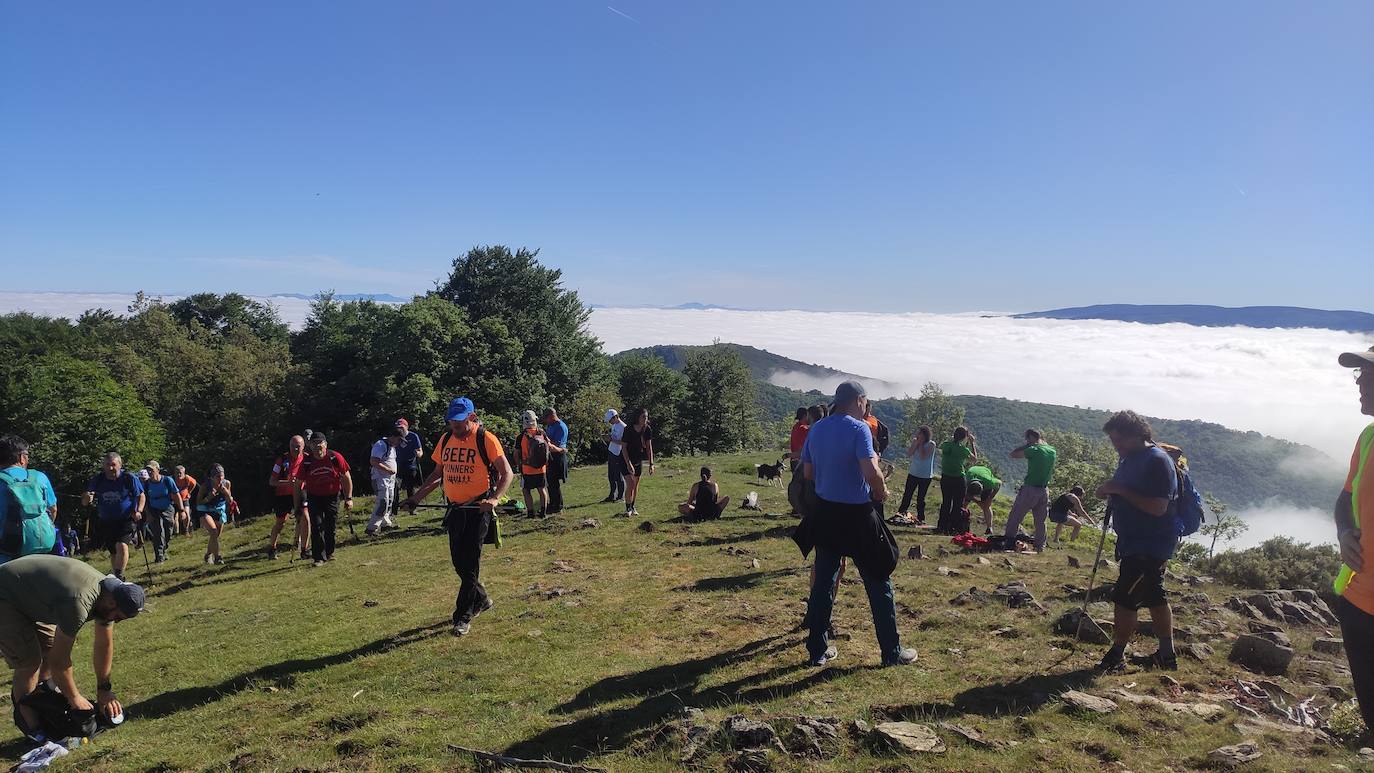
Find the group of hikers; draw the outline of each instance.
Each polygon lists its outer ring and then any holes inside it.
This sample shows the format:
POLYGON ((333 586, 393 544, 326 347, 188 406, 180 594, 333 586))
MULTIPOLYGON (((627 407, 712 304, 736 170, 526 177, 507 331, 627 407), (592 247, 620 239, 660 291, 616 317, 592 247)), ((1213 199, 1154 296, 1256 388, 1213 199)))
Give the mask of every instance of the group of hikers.
MULTIPOLYGON (((150 462, 147 485, 125 472, 118 454, 107 455, 102 473, 91 480, 86 498, 102 513, 98 536, 115 557, 111 576, 62 555, 61 539, 40 554, 23 555, 28 543, 43 547, 39 516, 55 515, 56 500, 46 475, 28 468, 28 445, 12 435, 0 438, 0 610, 0 651, 14 672, 15 723, 35 741, 44 735, 42 718, 31 709, 38 694, 60 695, 69 709, 116 721, 123 711, 112 687, 113 624, 142 610, 145 591, 122 578, 133 523, 156 518, 159 532, 170 535, 191 500, 209 532, 222 527, 235 499, 222 470, 214 467, 188 498, 150 462), (97 680, 97 703, 86 700, 72 676, 71 643, 86 622, 96 622, 93 664, 97 680)), ((795 539, 805 555, 815 550, 804 641, 810 665, 823 666, 838 657, 830 615, 846 561, 853 561, 866 589, 883 666, 915 662, 918 651, 901 643, 891 576, 897 564, 897 547, 880 506, 890 497, 869 399, 861 383, 840 383, 829 406, 806 409, 806 423, 792 438, 794 471, 803 483, 795 539)), ((430 453, 434 471, 419 479, 420 440, 402 419, 372 448, 370 460, 378 502, 368 530, 387 528, 397 507, 411 512, 435 490, 442 487, 450 558, 460 582, 451 619, 454 636, 468 635, 473 619, 494 606, 481 580, 481 551, 499 529, 493 517, 516 475, 501 441, 483 427, 471 398, 455 397, 445 412, 447 427, 430 453), (404 500, 395 492, 398 482, 408 490, 404 500)), ((1093 493, 1108 502, 1106 518, 1117 533, 1113 641, 1098 665, 1103 673, 1122 669, 1140 609, 1149 609, 1158 648, 1138 662, 1150 668, 1176 669, 1171 610, 1164 587, 1165 569, 1180 540, 1179 512, 1188 483, 1168 447, 1155 441, 1150 423, 1130 410, 1111 415, 1102 430, 1120 458, 1115 473, 1093 493)), ((1360 524, 1374 518, 1374 475, 1367 470, 1374 451, 1373 423, 1360 436, 1335 513, 1343 567, 1336 583, 1337 605, 1356 694, 1367 725, 1374 728, 1374 577, 1363 571, 1364 557, 1374 551, 1374 528, 1366 536, 1360 524)), ((318 432, 291 439, 291 450, 274 466, 270 481, 278 493, 272 551, 285 518, 305 514, 308 527, 297 521, 297 546, 308 538, 315 566, 332 559, 337 509, 352 506, 352 484, 346 462, 318 432)), ((916 493, 916 524, 924 520, 924 501, 939 451, 943 502, 936 530, 950 535, 968 527, 967 505, 995 497, 1001 482, 972 471, 980 459, 975 437, 961 426, 937 450, 924 426, 907 447, 911 461, 902 504, 893 518, 909 519, 907 509, 916 493)), ((1011 546, 1027 513, 1035 522, 1034 550, 1046 545, 1046 522, 1090 521, 1077 486, 1051 501, 1048 490, 1056 460, 1055 450, 1033 429, 1010 455, 1028 463, 1003 534, 1003 546, 1011 546)), ((551 409, 540 422, 527 411, 514 450, 530 512, 535 494, 545 515, 562 509, 560 487, 550 481, 566 476, 567 427, 551 409)), ((640 475, 655 468, 647 412, 639 411, 628 425, 610 410, 606 413, 611 501, 623 498, 632 514, 640 475)), ((1340 365, 1355 369, 1363 413, 1374 416, 1374 348, 1340 356, 1340 365)), ((726 502, 707 467, 678 510, 685 515, 722 507, 726 502)), ((206 556, 218 560, 217 544, 206 556)))

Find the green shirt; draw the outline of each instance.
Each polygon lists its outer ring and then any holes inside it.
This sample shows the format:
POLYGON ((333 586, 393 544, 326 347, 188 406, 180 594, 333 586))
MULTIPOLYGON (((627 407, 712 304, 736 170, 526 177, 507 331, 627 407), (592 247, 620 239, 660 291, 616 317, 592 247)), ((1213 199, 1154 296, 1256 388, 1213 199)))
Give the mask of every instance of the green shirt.
POLYGON ((945 476, 963 476, 966 463, 973 454, 972 448, 962 443, 951 440, 943 442, 940 447, 941 459, 941 474, 945 476))
POLYGON ((980 465, 975 465, 967 469, 965 476, 968 481, 977 481, 982 484, 985 495, 994 489, 1000 487, 1001 481, 993 475, 992 471, 988 467, 980 465))
POLYGON ((1044 442, 1026 447, 1023 452, 1027 461, 1027 473, 1023 483, 1028 486, 1039 487, 1047 487, 1051 481, 1057 456, 1056 448, 1044 442))
POLYGON ((31 555, 12 560, 0 567, 0 598, 34 621, 56 625, 66 636, 75 637, 81 626, 94 617, 92 609, 101 592, 100 584, 106 575, 80 560, 52 555, 31 555))

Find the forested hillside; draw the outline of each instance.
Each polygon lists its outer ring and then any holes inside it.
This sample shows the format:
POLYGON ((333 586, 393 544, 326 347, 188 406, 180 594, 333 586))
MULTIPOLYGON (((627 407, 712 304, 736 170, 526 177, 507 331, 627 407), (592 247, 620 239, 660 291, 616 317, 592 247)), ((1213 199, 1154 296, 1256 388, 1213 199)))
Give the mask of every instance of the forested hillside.
MULTIPOLYGON (((1242 432, 1204 421, 1150 418, 1158 439, 1184 447, 1200 489, 1236 507, 1257 504, 1273 498, 1305 506, 1324 507, 1332 503, 1340 487, 1343 465, 1311 447, 1253 432, 1242 432)), ((964 422, 977 434, 979 445, 1006 479, 1017 480, 1024 474, 1024 463, 1009 458, 1009 452, 1021 443, 1026 428, 1059 429, 1098 439, 1109 411, 1029 402, 977 395, 952 396, 965 413, 964 422)), ((805 393, 767 383, 756 369, 761 419, 775 421, 790 420, 797 406, 819 402, 829 397, 815 391, 805 393)), ((739 351, 751 367, 762 366, 770 373, 780 370, 808 372, 838 379, 846 374, 822 366, 802 363, 751 347, 723 344, 739 351)), ((901 436, 895 438, 887 456, 896 460, 904 450, 906 417, 910 401, 899 399, 878 400, 874 411, 901 436)), ((640 353, 676 353, 693 348, 661 346, 636 351, 640 353)), ((675 360, 664 358, 671 368, 675 360)))

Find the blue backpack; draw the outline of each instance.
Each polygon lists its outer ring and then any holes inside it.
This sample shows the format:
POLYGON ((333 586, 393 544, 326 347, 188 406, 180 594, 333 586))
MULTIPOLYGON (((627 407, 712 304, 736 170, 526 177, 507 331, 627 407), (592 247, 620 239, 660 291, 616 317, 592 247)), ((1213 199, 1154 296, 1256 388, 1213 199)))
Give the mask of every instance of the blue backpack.
POLYGON ((1188 461, 1179 447, 1162 443, 1158 446, 1167 453, 1174 462, 1178 483, 1177 493, 1170 505, 1177 535, 1183 537, 1196 533, 1205 521, 1205 511, 1202 497, 1195 487, 1188 468, 1188 461))
POLYGON ((7 516, 0 526, 0 553, 13 558, 34 554, 53 553, 57 542, 56 528, 49 515, 45 492, 38 476, 31 473, 23 481, 0 471, 0 487, 4 490, 0 495, 8 498, 7 516))

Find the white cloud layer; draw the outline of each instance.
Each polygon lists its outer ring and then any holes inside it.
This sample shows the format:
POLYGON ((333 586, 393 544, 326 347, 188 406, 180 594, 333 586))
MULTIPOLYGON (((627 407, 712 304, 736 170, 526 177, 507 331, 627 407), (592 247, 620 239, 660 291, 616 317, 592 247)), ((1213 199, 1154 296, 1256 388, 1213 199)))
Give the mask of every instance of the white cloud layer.
MULTIPOLYGON (((1366 418, 1360 416, 1351 372, 1334 363, 1338 352, 1367 349, 1371 343, 1362 336, 1334 331, 1196 327, 1182 324, 1148 325, 1102 321, 1018 320, 1004 315, 779 311, 675 310, 603 308, 592 312, 591 325, 609 352, 656 344, 708 344, 716 339, 756 346, 789 357, 894 383, 896 393, 916 394, 925 381, 937 381, 950 391, 1104 409, 1131 408, 1150 415, 1217 422, 1236 429, 1254 430, 1312 445, 1344 463, 1366 418)), ((0 292, 0 313, 19 311, 74 318, 90 307, 125 313, 134 296, 127 294, 0 292)), ((309 301, 284 297, 256 298, 276 305, 285 323, 298 330, 308 315, 309 301)), ((789 386, 833 389, 831 382, 809 383, 791 373, 789 386)), ((1289 475, 1321 460, 1292 460, 1289 475)))
MULTIPOLYGON (((607 308, 594 310, 590 324, 609 352, 656 344, 710 344, 714 339, 756 346, 778 354, 898 384, 898 392, 917 393, 925 381, 939 381, 948 391, 1103 409, 1130 408, 1149 415, 1180 419, 1200 419, 1310 444, 1344 463, 1366 418, 1361 417, 1351 372, 1335 364, 1338 352, 1368 349, 1366 337, 1337 331, 1196 327, 1182 324, 1150 325, 1106 321, 1022 320, 1002 315, 958 314, 625 309, 607 308)), ((833 389, 833 382, 814 385, 833 389)))
MULTIPOLYGON (((1299 507, 1276 501, 1272 501, 1263 505, 1234 511, 1250 528, 1233 542, 1217 544, 1217 552, 1252 548, 1269 539, 1278 536, 1288 536, 1299 542, 1314 544, 1336 544, 1336 532, 1331 508, 1299 507)), ((1211 537, 1199 534, 1189 538, 1204 545, 1210 544, 1211 537)))

